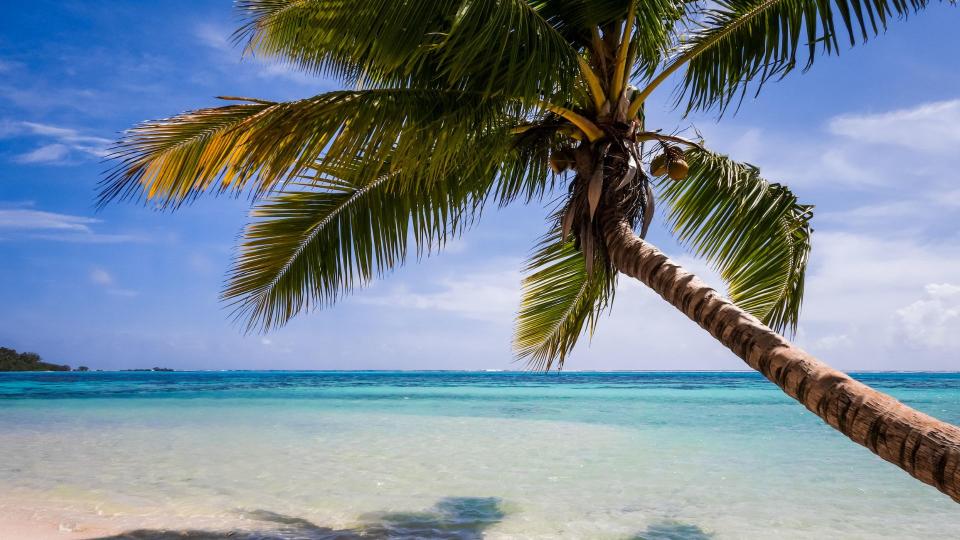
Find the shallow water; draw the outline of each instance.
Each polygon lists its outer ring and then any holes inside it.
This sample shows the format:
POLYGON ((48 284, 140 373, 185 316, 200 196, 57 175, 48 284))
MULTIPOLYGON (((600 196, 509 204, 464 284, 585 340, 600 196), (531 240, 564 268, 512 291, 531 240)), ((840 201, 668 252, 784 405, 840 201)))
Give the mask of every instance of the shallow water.
MULTIPOLYGON (((465 373, 307 372, 131 373, 0 373, 0 511, 59 524, 64 531, 138 531, 139 538, 173 538, 187 531, 202 538, 344 538, 423 537, 460 538, 952 538, 960 531, 960 506, 837 434, 758 375, 739 373, 465 373)), ((860 374, 856 377, 936 417, 960 425, 960 374, 860 374)))

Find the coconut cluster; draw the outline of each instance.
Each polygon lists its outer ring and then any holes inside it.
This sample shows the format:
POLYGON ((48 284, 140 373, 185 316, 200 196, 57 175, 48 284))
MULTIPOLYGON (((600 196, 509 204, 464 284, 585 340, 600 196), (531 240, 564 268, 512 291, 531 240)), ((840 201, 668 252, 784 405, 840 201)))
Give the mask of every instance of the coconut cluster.
POLYGON ((664 152, 655 157, 651 162, 650 167, 652 176, 660 176, 667 175, 672 179, 677 181, 683 180, 688 176, 689 166, 685 159, 683 150, 676 146, 669 146, 664 149, 664 152))

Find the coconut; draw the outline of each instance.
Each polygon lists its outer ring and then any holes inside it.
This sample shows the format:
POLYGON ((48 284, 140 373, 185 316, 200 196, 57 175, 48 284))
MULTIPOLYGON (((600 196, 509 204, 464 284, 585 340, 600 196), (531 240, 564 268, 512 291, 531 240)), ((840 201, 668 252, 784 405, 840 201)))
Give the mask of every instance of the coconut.
POLYGON ((667 154, 660 154, 652 160, 650 166, 651 174, 654 176, 662 176, 668 172, 667 161, 667 154))
POLYGON ((681 159, 675 159, 669 164, 668 173, 670 178, 677 181, 685 179, 688 175, 689 166, 685 160, 681 159))
POLYGON ((549 164, 554 173, 559 174, 571 167, 571 160, 569 154, 563 150, 556 150, 550 153, 549 164))

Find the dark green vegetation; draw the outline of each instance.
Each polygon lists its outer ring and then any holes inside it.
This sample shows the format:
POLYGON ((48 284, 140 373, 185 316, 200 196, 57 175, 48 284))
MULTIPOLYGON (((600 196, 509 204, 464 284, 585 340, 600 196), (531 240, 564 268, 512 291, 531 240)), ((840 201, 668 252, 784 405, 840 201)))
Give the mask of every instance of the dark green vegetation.
MULTIPOLYGON (((10 348, 0 347, 0 372, 5 371, 71 371, 70 365, 61 365, 44 362, 38 353, 28 352, 19 353, 15 350, 10 348)), ((144 368, 121 370, 128 371, 172 372, 176 370, 171 368, 161 367, 155 367, 151 368, 144 368)), ((78 372, 86 372, 91 371, 89 367, 85 366, 80 366, 72 370, 78 372)))
MULTIPOLYGON (((30 352, 19 353, 15 350, 10 348, 0 347, 0 371, 70 371, 70 366, 66 365, 60 365, 43 362, 41 358, 38 354, 30 352)), ((85 366, 77 369, 81 371, 86 370, 85 366)))

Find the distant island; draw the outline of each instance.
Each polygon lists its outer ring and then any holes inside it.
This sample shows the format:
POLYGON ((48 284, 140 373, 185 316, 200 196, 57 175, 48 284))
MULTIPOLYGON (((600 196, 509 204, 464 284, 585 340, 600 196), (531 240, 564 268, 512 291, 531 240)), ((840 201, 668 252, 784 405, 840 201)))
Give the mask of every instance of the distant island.
MULTIPOLYGON (((61 365, 43 362, 41 356, 35 353, 29 352, 18 353, 15 349, 0 347, 0 371, 71 371, 70 365, 61 365)), ((85 366, 80 366, 75 371, 88 371, 89 369, 85 366)))
MULTIPOLYGON (((13 349, 4 347, 0 347, 0 372, 48 371, 60 371, 65 372, 69 371, 80 372, 92 371, 86 366, 80 366, 74 369, 67 365, 61 365, 44 362, 38 353, 26 352, 19 353, 13 349)), ((161 367, 154 367, 150 368, 126 369, 120 371, 143 372, 171 372, 176 371, 171 368, 161 367)))

